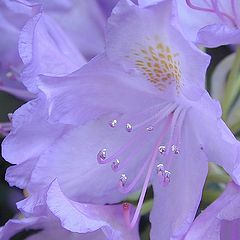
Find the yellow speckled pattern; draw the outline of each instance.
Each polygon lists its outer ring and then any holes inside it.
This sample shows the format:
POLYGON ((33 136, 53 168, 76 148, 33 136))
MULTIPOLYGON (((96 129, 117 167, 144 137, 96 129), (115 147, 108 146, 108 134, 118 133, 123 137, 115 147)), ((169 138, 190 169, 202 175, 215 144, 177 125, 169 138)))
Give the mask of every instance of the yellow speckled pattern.
POLYGON ((134 59, 134 63, 137 68, 146 76, 149 81, 155 85, 158 89, 162 91, 169 85, 175 82, 176 86, 176 91, 179 92, 181 85, 181 76, 180 63, 178 59, 179 53, 173 53, 169 47, 158 40, 155 44, 150 43, 147 47, 140 46, 139 50, 133 49, 131 56, 125 56, 128 58, 134 59))

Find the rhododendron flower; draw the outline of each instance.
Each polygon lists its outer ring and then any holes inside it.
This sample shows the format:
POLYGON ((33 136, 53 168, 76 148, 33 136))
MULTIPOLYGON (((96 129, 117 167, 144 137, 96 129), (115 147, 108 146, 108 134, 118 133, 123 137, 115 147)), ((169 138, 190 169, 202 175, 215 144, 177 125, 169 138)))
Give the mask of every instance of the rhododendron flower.
MULTIPOLYGON (((39 12, 39 6, 34 4, 32 5, 26 5, 26 1, 22 2, 6 1, 0 5, 1 10, 0 17, 0 27, 3 36, 0 41, 0 91, 4 91, 22 99, 27 100, 34 98, 34 94, 31 93, 23 86, 22 81, 32 93, 36 93, 37 91, 36 83, 39 74, 51 76, 62 76, 70 73, 76 70, 86 62, 82 55, 78 51, 58 25, 47 15, 43 13, 36 14, 39 12), (26 66, 22 74, 21 73, 23 66, 21 58, 26 66)), ((5 123, 0 123, 0 134, 4 136, 8 133, 11 128, 11 124, 10 121, 5 123)))
POLYGON ((3 38, 1 38, 1 46, 0 51, 1 55, 0 60, 0 90, 6 91, 18 97, 25 99, 33 98, 33 95, 27 92, 25 88, 22 86, 21 81, 33 92, 35 92, 37 87, 33 88, 35 83, 34 79, 40 74, 51 76, 62 76, 70 73, 76 70, 86 62, 83 57, 59 26, 47 15, 41 12, 40 4, 28 4, 28 1, 10 1, 6 0, 0 6, 2 10, 0 16, 1 21, 0 26, 3 32, 3 38), (21 72, 23 66, 22 61, 26 65, 23 74, 21 72))
POLYGON ((0 28, 3 35, 0 41, 1 45, 0 50, 1 55, 0 60, 0 90, 9 92, 9 93, 26 100, 33 98, 32 94, 28 93, 20 81, 24 82, 30 91, 36 92, 36 87, 33 75, 43 74, 59 76, 76 71, 85 61, 85 57, 88 59, 103 51, 104 41, 104 29, 106 22, 107 15, 116 2, 113 0, 105 3, 105 0, 98 4, 96 0, 86 1, 76 1, 72 0, 66 1, 15 1, 5 0, 0 6, 1 10, 0 17, 0 28), (28 66, 24 71, 23 76, 20 75, 23 64, 19 57, 19 53, 24 63, 28 66), (21 30, 28 19, 29 21, 21 32, 21 30), (18 46, 19 34, 20 36, 19 49, 18 53, 18 46), (30 46, 26 47, 26 45, 32 45, 34 48, 30 46), (53 21, 56 20, 58 24, 53 21), (32 19, 34 15, 37 15, 32 19), (44 13, 38 14, 40 12, 44 13))
POLYGON ((92 0, 84 1, 74 0, 62 1, 56 0, 51 3, 51 1, 44 1, 44 7, 45 11, 54 19, 55 19, 65 32, 78 48, 83 55, 88 60, 100 53, 104 50, 104 35, 107 17, 109 17, 112 9, 115 5, 117 1, 115 0, 92 0))
POLYGON ((75 200, 89 202, 113 203, 125 198, 127 194, 142 189, 137 207, 133 217, 125 208, 125 217, 130 227, 135 227, 147 188, 152 183, 154 191, 154 205, 150 217, 152 229, 150 239, 182 239, 193 220, 200 201, 202 188, 206 177, 208 161, 213 161, 224 168, 239 183, 239 144, 220 118, 221 110, 217 102, 211 99, 204 89, 205 72, 209 62, 209 57, 183 38, 182 34, 171 24, 172 1, 167 0, 146 8, 140 7, 127 0, 121 0, 114 9, 108 25, 106 40, 106 51, 95 58, 78 71, 67 77, 58 78, 42 77, 38 84, 39 89, 47 96, 47 102, 44 111, 50 114, 41 119, 45 133, 38 135, 36 128, 40 116, 46 115, 41 108, 31 105, 32 119, 28 118, 30 112, 23 108, 13 116, 13 122, 19 122, 3 143, 3 154, 6 160, 17 165, 10 168, 7 174, 7 179, 13 185, 25 187, 32 193, 47 186, 50 182, 57 178, 65 194, 75 200), (21 141, 21 149, 18 145, 20 137, 29 134, 35 138, 30 140, 33 148, 28 147, 29 142, 21 141), (52 139, 39 145, 39 138, 48 139, 52 139), (49 132, 50 125, 59 127, 49 132), (20 120, 23 113, 24 119, 20 120))
MULTIPOLYGON (((124 220, 124 210, 122 205, 104 206, 88 204, 84 204, 72 201, 63 194, 56 181, 51 184, 50 188, 45 191, 20 202, 18 205, 22 206, 26 201, 28 209, 22 210, 28 218, 16 219, 9 220, 4 227, 0 228, 0 236, 1 240, 8 240, 18 233, 24 230, 37 230, 29 239, 43 239, 45 238, 49 240, 69 239, 83 240, 90 239, 102 240, 106 239, 117 240, 138 240, 139 238, 137 226, 134 230, 128 228, 124 220)), ((129 204, 127 207, 132 208, 129 204)))
POLYGON ((26 100, 30 99, 34 96, 29 93, 20 82, 20 73, 22 64, 20 58, 18 54, 18 39, 20 31, 23 26, 27 20, 30 16, 26 13, 24 14, 23 8, 19 4, 19 12, 17 13, 9 10, 8 5, 6 5, 9 1, 5 1, 0 3, 0 10, 1 8, 0 17, 0 29, 1 33, 0 46, 0 91, 4 91, 9 93, 15 96, 26 100))
POLYGON ((186 236, 184 239, 187 240, 198 240, 202 239, 211 240, 225 240, 227 239, 236 240, 240 239, 240 187, 231 181, 227 187, 223 194, 213 203, 208 207, 197 217, 186 236))
POLYGON ((28 88, 32 92, 37 92, 38 90, 36 84, 39 74, 50 76, 63 76, 73 72, 83 65, 86 61, 76 48, 71 41, 67 36, 55 22, 47 15, 43 13, 39 13, 31 19, 26 24, 21 32, 19 42, 19 53, 22 60, 25 65, 22 75, 22 81, 28 88))
POLYGON ((106 23, 106 20, 115 4, 116 4, 117 0, 90 0, 86 1, 72 0, 57 0, 47 1, 39 0, 35 1, 27 0, 5 0, 11 8, 13 10, 20 7, 22 5, 26 7, 25 11, 31 7, 38 8, 44 12, 54 20, 58 23, 58 24, 73 42, 84 56, 88 60, 104 50, 104 31, 106 23))
POLYGON ((240 44, 240 2, 237 0, 208 0, 204 1, 200 0, 175 0, 178 11, 178 19, 180 27, 188 38, 197 43, 209 47, 216 47, 220 45, 229 44, 240 44))

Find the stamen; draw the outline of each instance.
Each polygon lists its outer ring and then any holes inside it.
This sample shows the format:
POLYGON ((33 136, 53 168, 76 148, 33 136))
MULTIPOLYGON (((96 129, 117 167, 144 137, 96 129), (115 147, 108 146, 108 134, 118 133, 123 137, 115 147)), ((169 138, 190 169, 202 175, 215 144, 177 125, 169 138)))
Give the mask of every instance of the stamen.
POLYGON ((211 0, 212 6, 214 11, 219 18, 224 22, 225 20, 224 21, 224 16, 222 12, 219 10, 218 3, 216 0, 211 0))
MULTIPOLYGON (((105 164, 110 162, 116 159, 117 158, 119 158, 119 155, 125 151, 129 148, 130 148, 129 151, 130 151, 133 149, 129 147, 136 142, 136 140, 142 133, 139 131, 134 131, 134 133, 136 132, 136 134, 132 139, 122 146, 111 156, 107 158, 102 158, 100 153, 101 153, 102 149, 98 154, 97 161, 101 164, 105 164)), ((165 118, 173 111, 174 111, 177 106, 175 104, 171 106, 168 105, 160 111, 153 117, 152 117, 146 121, 149 121, 156 118, 156 116, 159 116, 157 120, 154 122, 154 126, 155 126, 159 123, 165 118)), ((134 126, 134 129, 139 128, 141 124, 134 126)), ((131 123, 130 125, 132 126, 131 123)))
POLYGON ((120 178, 120 186, 123 187, 124 187, 126 183, 128 178, 127 177, 125 174, 122 174, 120 178))
POLYGON ((180 115, 181 115, 182 109, 183 108, 177 108, 173 115, 173 118, 170 129, 169 140, 167 146, 167 152, 168 154, 170 150, 170 146, 173 144, 174 140, 173 136, 174 136, 175 129, 177 129, 177 121, 180 115))
POLYGON ((120 162, 117 158, 112 164, 112 166, 111 164, 112 170, 116 171, 118 169, 120 162))
POLYGON ((165 170, 164 165, 162 164, 158 164, 157 167, 157 172, 158 176, 160 173, 163 177, 164 176, 165 170))
POLYGON ((151 117, 140 123, 135 126, 134 125, 134 129, 140 128, 141 127, 147 124, 153 120, 155 120, 155 122, 152 122, 151 127, 153 127, 162 120, 168 115, 169 115, 169 113, 175 110, 177 106, 174 104, 169 104, 167 105, 162 109, 155 114, 151 117))
MULTIPOLYGON (((176 116, 175 116, 173 121, 172 122, 176 121, 174 127, 173 124, 172 123, 171 129, 173 131, 169 140, 169 142, 168 146, 171 146, 171 151, 172 150, 174 150, 173 152, 174 154, 176 149, 177 150, 179 151, 176 151, 176 154, 180 153, 180 150, 175 148, 176 145, 173 145, 171 144, 175 142, 179 143, 179 136, 181 136, 181 131, 183 124, 184 119, 186 114, 186 110, 181 110, 180 113, 176 113, 176 116), (172 148, 172 147, 173 146, 175 147, 172 148)), ((166 169, 170 169, 170 167, 172 164, 173 158, 173 154, 170 154, 167 150, 168 157, 165 166, 166 169)))
POLYGON ((159 146, 159 150, 160 154, 164 154, 166 151, 166 147, 164 146, 159 146))
POLYGON ((196 5, 195 6, 192 2, 192 0, 186 0, 187 5, 191 8, 196 10, 210 12, 214 13, 214 10, 213 9, 200 7, 196 5))
POLYGON ((125 187, 123 189, 120 185, 121 188, 118 190, 122 193, 126 194, 130 192, 135 186, 141 177, 142 175, 146 170, 147 166, 149 162, 147 161, 145 161, 145 162, 142 166, 140 170, 139 169, 138 173, 131 183, 127 186, 123 186, 125 187))
POLYGON ((132 120, 133 119, 139 119, 140 116, 145 115, 149 115, 147 114, 151 115, 155 113, 158 109, 162 109, 167 106, 165 105, 167 104, 164 104, 160 103, 162 104, 157 104, 147 108, 148 109, 145 109, 136 113, 137 114, 131 115, 132 120))
POLYGON ((129 224, 129 225, 132 229, 135 225, 139 216, 141 209, 142 205, 144 201, 145 196, 150 178, 151 176, 155 161, 158 155, 158 147, 161 143, 164 137, 169 126, 170 120, 167 120, 166 122, 166 126, 163 127, 163 132, 160 136, 159 140, 158 140, 153 152, 149 159, 146 161, 150 164, 149 165, 145 179, 143 186, 138 203, 137 207, 134 214, 132 221, 129 224))
MULTIPOLYGON (((178 136, 175 133, 175 129, 179 130, 178 126, 182 127, 183 120, 178 124, 178 118, 182 117, 183 119, 186 111, 179 107, 175 104, 166 104, 164 108, 149 118, 139 124, 133 125, 128 122, 125 126, 127 131, 130 132, 132 131, 134 126, 134 131, 131 135, 130 141, 124 144, 111 156, 107 158, 107 151, 104 147, 97 155, 97 159, 99 163, 104 164, 108 162, 113 161, 111 166, 113 171, 118 171, 124 169, 129 160, 131 156, 135 151, 139 151, 139 145, 136 147, 135 143, 139 136, 143 137, 142 133, 151 140, 151 139, 155 141, 155 134, 160 136, 152 152, 148 158, 141 167, 137 174, 131 182, 127 185, 128 178, 125 173, 121 174, 119 181, 119 190, 124 193, 130 192, 136 185, 139 180, 147 168, 147 171, 140 196, 135 213, 134 213, 131 223, 129 218, 128 220, 131 228, 135 225, 139 216, 141 209, 146 193, 149 182, 154 166, 157 168, 157 174, 162 176, 165 184, 169 184, 171 175, 170 171, 167 171, 169 163, 164 166, 162 163, 155 165, 159 153, 163 154, 170 151, 172 158, 173 154, 179 154, 178 141, 175 141, 178 136), (147 134, 146 131, 152 131, 156 125, 161 123, 165 117, 164 126, 155 129, 160 129, 160 135, 157 130, 152 134, 147 134), (141 127, 139 126, 144 126, 143 131, 135 131, 136 127, 141 127), (168 146, 161 145, 163 140, 164 140, 169 141, 168 146), (165 134, 170 130, 170 136, 165 134), (124 154, 120 156, 127 148, 128 152, 127 150, 124 154), (150 122, 150 121, 154 120, 154 123, 150 122), (120 162, 121 158, 121 165, 119 168, 120 162)), ((115 127, 118 121, 115 118, 110 124, 111 127, 115 127)))
POLYGON ((113 120, 108 124, 112 127, 113 129, 117 124, 117 120, 115 119, 113 120))
POLYGON ((127 123, 126 126, 126 130, 129 132, 133 131, 132 130, 132 125, 129 123, 127 123))
POLYGON ((97 159, 100 164, 104 163, 106 159, 107 155, 107 149, 103 148, 105 149, 100 150, 98 154, 97 155, 97 159))
POLYGON ((164 172, 164 183, 166 183, 166 184, 170 183, 171 172, 170 172, 166 170, 164 172))
POLYGON ((171 147, 171 151, 175 154, 179 154, 180 151, 176 145, 172 145, 171 147))
POLYGON ((140 131, 136 131, 136 133, 134 137, 129 141, 121 146, 116 152, 109 157, 107 158, 103 161, 100 160, 100 161, 97 159, 100 164, 105 164, 110 162, 116 159, 117 157, 118 159, 120 154, 121 154, 129 148, 129 149, 128 153, 129 152, 133 149, 131 148, 130 148, 132 144, 136 141, 136 139, 141 133, 140 131))
POLYGON ((153 129, 153 126, 150 126, 145 129, 150 132, 153 131, 154 127, 153 129))
MULTIPOLYGON (((144 162, 144 163, 138 172, 138 173, 129 185, 124 187, 125 188, 120 188, 119 191, 126 194, 127 193, 128 193, 132 190, 139 180, 144 172, 145 172, 148 165, 149 165, 150 159, 144 162)), ((172 114, 166 119, 165 127, 164 125, 160 133, 160 136, 163 140, 165 137, 165 135, 168 130, 171 123, 172 114)), ((157 149, 158 151, 158 146, 157 149)))

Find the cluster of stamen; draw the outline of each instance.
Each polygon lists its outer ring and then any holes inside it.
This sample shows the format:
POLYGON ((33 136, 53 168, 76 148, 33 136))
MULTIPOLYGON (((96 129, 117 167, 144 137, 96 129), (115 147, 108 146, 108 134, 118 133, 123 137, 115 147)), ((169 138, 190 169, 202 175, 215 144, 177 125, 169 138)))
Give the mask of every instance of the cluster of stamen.
MULTIPOLYGON (((156 166, 157 174, 162 176, 163 178, 163 182, 168 184, 170 181, 171 172, 165 169, 165 168, 164 164, 160 163, 156 166)), ((172 145, 171 148, 172 153, 177 154, 181 153, 180 152, 177 146, 176 145, 172 145)), ((166 154, 167 150, 166 151, 166 146, 159 146, 159 151, 161 155, 162 155, 166 154)))
MULTIPOLYGON (((157 164, 156 168, 157 170, 157 174, 162 176, 165 179, 162 181, 169 183, 170 181, 171 172, 165 169, 164 165, 161 162, 160 164, 157 164)), ((98 162, 103 163, 104 163, 107 158, 107 150, 108 149, 104 148, 98 152, 97 157, 98 162)), ((126 185, 128 178, 126 174, 124 173, 122 174, 121 175, 119 180, 120 182, 120 186, 123 187, 126 185)), ((120 160, 118 159, 116 159, 112 162, 111 167, 113 171, 115 171, 119 168, 120 164, 120 160)), ((163 145, 159 145, 158 150, 160 155, 165 155, 167 152, 167 147, 163 145)), ((170 149, 173 154, 178 154, 180 153, 179 148, 175 145, 171 145, 170 149)), ((133 128, 131 124, 129 123, 128 123, 125 125, 127 133, 128 132, 132 132, 133 128)), ((113 128, 115 128, 117 125, 118 121, 115 119, 108 123, 113 128)), ((150 126, 146 128, 146 131, 152 131, 154 130, 153 126, 150 126)))
MULTIPOLYGON (((169 183, 170 181, 171 172, 167 170, 165 170, 164 164, 160 163, 161 164, 157 164, 156 168, 157 172, 158 175, 162 175, 163 179, 164 177, 164 182, 165 182, 169 183)), ((103 162, 107 157, 106 152, 108 150, 104 149, 101 149, 103 150, 100 150, 97 156, 98 160, 103 162)), ((123 173, 120 177, 119 179, 120 183, 120 186, 123 187, 126 185, 128 179, 127 175, 123 173)), ((116 171, 118 168, 120 164, 120 160, 118 159, 116 159, 116 160, 112 162, 111 167, 113 171, 116 171)), ((181 153, 180 152, 178 148, 174 145, 172 145, 171 148, 172 153, 177 154, 181 153)), ((163 155, 166 153, 166 147, 164 146, 159 146, 159 152, 162 156, 163 155)))
POLYGON ((130 140, 126 142, 113 154, 109 156, 107 148, 104 148, 98 152, 97 157, 98 162, 101 164, 111 163, 111 169, 115 172, 121 171, 119 178, 119 190, 123 193, 129 193, 141 178, 145 171, 146 175, 136 211, 130 225, 133 226, 136 222, 137 216, 139 215, 140 209, 143 203, 147 188, 154 168, 156 168, 156 175, 159 179, 162 186, 164 187, 171 183, 171 173, 172 161, 180 152, 178 145, 179 141, 180 131, 184 117, 185 111, 173 104, 167 104, 163 106, 156 105, 154 109, 155 113, 146 119, 144 114, 144 119, 139 118, 140 123, 137 122, 133 124, 123 119, 114 119, 108 123, 111 128, 122 127, 125 132, 129 134, 130 140), (136 158, 134 150, 138 153, 140 148, 136 143, 137 141, 141 141, 141 136, 145 136, 145 141, 147 142, 152 141, 154 144, 153 151, 150 150, 149 158, 147 158, 136 172, 134 179, 130 179, 125 171, 127 170, 127 164, 131 159, 132 157, 136 158), (161 125, 162 119, 165 125, 161 125), (161 144, 167 141, 166 145, 161 144), (126 122, 122 126, 121 122, 126 122))
POLYGON ((239 28, 240 26, 240 18, 239 16, 240 14, 237 3, 237 0, 229 0, 231 5, 231 12, 229 13, 225 10, 224 9, 224 5, 220 4, 219 1, 220 0, 209 0, 205 1, 207 5, 206 6, 206 7, 199 6, 193 3, 192 4, 192 0, 186 0, 187 5, 191 8, 196 10, 201 11, 212 13, 216 15, 221 21, 232 26, 236 28, 239 28))

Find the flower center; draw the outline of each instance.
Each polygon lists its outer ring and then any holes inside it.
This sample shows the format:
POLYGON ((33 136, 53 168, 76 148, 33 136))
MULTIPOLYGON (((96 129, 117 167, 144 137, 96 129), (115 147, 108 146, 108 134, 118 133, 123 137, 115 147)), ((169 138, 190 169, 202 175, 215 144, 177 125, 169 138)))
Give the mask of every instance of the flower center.
POLYGON ((177 91, 178 93, 181 86, 181 78, 180 61, 177 59, 180 53, 173 53, 170 48, 170 47, 166 45, 161 42, 158 36, 153 39, 155 40, 153 43, 151 38, 146 38, 148 42, 145 46, 138 44, 140 48, 132 50, 131 56, 125 56, 128 58, 133 58, 133 62, 135 66, 147 79, 149 81, 156 87, 161 91, 165 90, 169 84, 170 85, 175 82, 177 91))
POLYGON ((235 28, 239 28, 240 26, 239 14, 238 14, 237 10, 238 8, 236 0, 229 0, 231 5, 230 14, 224 10, 218 0, 212 0, 204 1, 207 3, 207 7, 203 7, 196 5, 192 3, 192 0, 186 0, 187 5, 191 8, 196 10, 208 12, 215 14, 220 20, 226 24, 233 26, 235 28))
POLYGON ((127 119, 112 120, 109 124, 112 128, 120 127, 122 121, 126 128, 122 130, 129 133, 129 140, 121 146, 119 148, 115 153, 108 157, 108 150, 105 148, 99 151, 97 155, 97 161, 101 164, 111 163, 111 167, 114 172, 118 172, 121 171, 119 179, 119 191, 123 193, 128 193, 140 182, 144 182, 136 211, 130 225, 132 228, 136 223, 140 212, 153 170, 154 168, 162 186, 166 186, 170 183, 171 175, 170 169, 171 169, 173 159, 177 157, 180 153, 179 144, 180 146, 181 131, 186 111, 186 110, 174 104, 160 104, 148 109, 131 117, 131 119, 137 119, 134 123, 130 123, 127 119), (134 178, 129 181, 127 172, 131 166, 131 162, 137 159, 139 161, 134 178), (145 172, 145 179, 143 176, 145 172))

